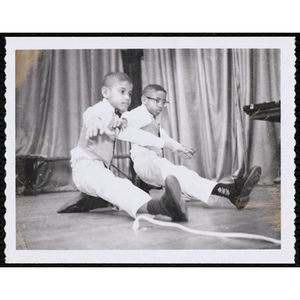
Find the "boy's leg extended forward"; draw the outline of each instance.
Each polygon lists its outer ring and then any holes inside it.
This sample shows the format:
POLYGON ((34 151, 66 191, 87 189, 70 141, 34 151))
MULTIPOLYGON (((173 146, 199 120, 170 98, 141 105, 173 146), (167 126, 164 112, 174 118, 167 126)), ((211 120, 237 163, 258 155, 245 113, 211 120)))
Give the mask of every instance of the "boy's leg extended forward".
POLYGON ((213 205, 217 200, 216 196, 227 197, 237 209, 244 209, 250 200, 250 194, 254 187, 259 181, 261 173, 261 168, 258 166, 253 167, 244 177, 237 179, 231 184, 218 183, 201 177, 195 172, 183 166, 176 166, 166 159, 149 155, 145 157, 135 160, 134 164, 136 172, 141 179, 147 183, 160 186, 164 186, 164 180, 168 175, 172 174, 179 180, 183 193, 189 197, 203 201, 209 205, 213 205))
POLYGON ((99 197, 106 200, 112 204, 127 212, 131 216, 135 219, 137 212, 146 212, 150 214, 162 214, 171 217, 172 221, 187 221, 187 208, 185 202, 181 197, 181 189, 177 179, 173 177, 166 179, 166 191, 160 200, 154 200, 146 193, 132 184, 129 180, 116 177, 109 169, 105 168, 102 162, 98 161, 82 160, 73 166, 73 180, 78 189, 82 192, 95 197, 99 197), (142 207, 146 207, 146 211, 141 210, 142 207))
POLYGON ((180 184, 183 193, 189 197, 195 199, 200 200, 211 205, 210 200, 211 193, 217 183, 213 181, 200 177, 197 173, 189 169, 184 166, 175 165, 168 160, 164 158, 159 157, 150 154, 147 156, 139 158, 134 161, 134 167, 136 172, 141 179, 147 183, 157 186, 164 186, 164 181, 168 175, 172 175, 176 177, 180 184))
POLYGON ((128 180, 117 177, 108 169, 104 165, 101 161, 81 160, 73 166, 73 180, 78 189, 82 192, 95 197, 99 197, 118 207, 122 210, 124 210, 131 216, 135 218, 137 210, 151 199, 149 195, 136 187, 128 180))

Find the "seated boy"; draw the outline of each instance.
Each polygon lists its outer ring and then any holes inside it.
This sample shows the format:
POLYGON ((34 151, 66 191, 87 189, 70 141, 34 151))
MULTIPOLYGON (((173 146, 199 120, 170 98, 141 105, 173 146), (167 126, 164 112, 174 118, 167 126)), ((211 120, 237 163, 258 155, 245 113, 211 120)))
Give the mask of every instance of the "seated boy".
MULTIPOLYGON (((228 198, 237 209, 243 209, 248 204, 251 191, 260 179, 261 167, 253 167, 245 177, 235 180, 232 184, 218 183, 201 177, 195 172, 183 166, 175 165, 163 157, 162 149, 158 147, 141 146, 137 144, 132 144, 131 157, 134 163, 134 169, 141 180, 148 184, 158 187, 165 186, 164 181, 169 175, 174 175, 179 181, 182 191, 187 197, 205 202, 209 205, 213 205, 216 201, 218 197, 211 197, 211 194, 228 198)), ((156 119, 163 109, 168 103, 166 100, 167 93, 160 85, 152 84, 145 87, 142 94, 142 105, 122 115, 128 122, 128 127, 133 127, 156 134, 166 141, 175 141, 169 137, 165 131, 161 128, 156 119)), ((188 159, 192 157, 194 153, 193 150, 179 144, 172 150, 175 154, 188 159)))
POLYGON ((68 203, 58 210, 59 213, 80 212, 105 206, 104 200, 121 209, 126 211, 129 215, 135 218, 138 213, 148 213, 154 215, 160 214, 168 216, 174 221, 187 221, 188 217, 188 213, 185 201, 181 198, 181 189, 177 179, 172 175, 165 178, 163 183, 166 187, 165 194, 159 199, 152 199, 150 195, 133 185, 129 180, 116 177, 108 168, 113 156, 115 140, 117 138, 139 144, 142 146, 152 146, 156 147, 176 150, 177 144, 171 141, 168 142, 149 133, 135 128, 130 128, 126 129, 118 115, 116 110, 122 113, 127 110, 131 102, 131 97, 133 86, 132 80, 124 73, 108 73, 103 80, 102 90, 103 100, 91 107, 87 109, 83 116, 84 122, 77 147, 71 151, 71 163, 73 180, 76 186, 81 192, 91 196, 87 201, 76 199, 70 203, 68 203))

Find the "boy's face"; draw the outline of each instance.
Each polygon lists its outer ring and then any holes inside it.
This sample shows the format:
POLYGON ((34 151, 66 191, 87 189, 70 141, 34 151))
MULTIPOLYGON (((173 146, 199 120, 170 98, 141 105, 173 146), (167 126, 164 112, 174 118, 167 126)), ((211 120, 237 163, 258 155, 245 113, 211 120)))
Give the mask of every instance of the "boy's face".
POLYGON ((162 91, 156 91, 152 90, 147 93, 147 95, 142 95, 142 102, 146 107, 147 109, 152 115, 157 116, 159 115, 164 107, 164 103, 166 102, 166 93, 162 91), (157 101, 153 100, 156 99, 157 101))
POLYGON ((122 113, 128 110, 128 108, 131 103, 131 98, 132 94, 133 86, 132 84, 126 81, 120 82, 122 81, 115 80, 110 86, 106 87, 102 87, 102 95, 106 98, 107 98, 111 105, 117 109, 122 113))

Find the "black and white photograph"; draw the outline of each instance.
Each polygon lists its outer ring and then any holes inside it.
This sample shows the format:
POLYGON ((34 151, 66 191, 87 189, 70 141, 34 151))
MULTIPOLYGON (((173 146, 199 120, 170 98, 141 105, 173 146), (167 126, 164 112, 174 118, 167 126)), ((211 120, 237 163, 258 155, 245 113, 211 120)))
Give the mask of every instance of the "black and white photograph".
POLYGON ((294 156, 294 84, 295 62, 293 37, 28 37, 8 37, 6 48, 7 123, 6 160, 6 260, 10 263, 199 263, 292 263, 294 259, 294 156))

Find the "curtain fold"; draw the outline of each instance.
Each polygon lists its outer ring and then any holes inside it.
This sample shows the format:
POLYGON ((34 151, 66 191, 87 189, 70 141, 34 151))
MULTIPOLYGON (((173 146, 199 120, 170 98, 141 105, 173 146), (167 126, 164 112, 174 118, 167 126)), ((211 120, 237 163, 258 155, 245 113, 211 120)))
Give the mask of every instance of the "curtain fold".
POLYGON ((201 176, 218 181, 229 181, 245 174, 248 168, 254 165, 260 165, 263 171, 260 184, 271 184, 278 179, 280 167, 280 125, 274 122, 258 121, 250 121, 249 116, 244 113, 243 107, 252 103, 260 103, 280 100, 280 53, 278 49, 144 49, 144 68, 143 87, 151 83, 161 84, 168 92, 169 106, 161 116, 160 121, 162 125, 170 135, 181 143, 196 150, 195 156, 191 161, 182 160, 169 153, 166 154, 167 158, 177 164, 182 164, 195 171, 201 176))

